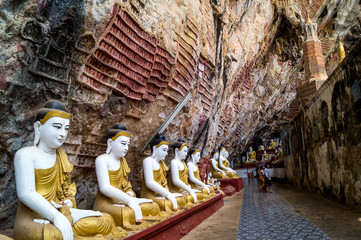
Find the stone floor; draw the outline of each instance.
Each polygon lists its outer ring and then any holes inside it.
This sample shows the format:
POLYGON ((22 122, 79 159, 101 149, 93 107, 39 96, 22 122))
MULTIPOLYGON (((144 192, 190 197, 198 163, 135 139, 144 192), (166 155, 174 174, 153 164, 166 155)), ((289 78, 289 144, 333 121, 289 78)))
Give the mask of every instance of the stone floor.
POLYGON ((296 239, 330 239, 327 235, 308 220, 278 194, 274 191, 273 193, 265 193, 260 191, 258 183, 256 179, 244 179, 244 196, 239 224, 239 229, 237 235, 237 239, 253 240, 264 239, 277 239, 281 240, 296 239))
POLYGON ((361 239, 361 211, 349 208, 342 205, 326 199, 316 194, 298 190, 294 187, 284 184, 274 183, 272 189, 273 193, 265 193, 260 191, 257 179, 243 179, 244 187, 244 191, 236 194, 231 197, 225 198, 225 206, 203 222, 182 239, 185 240, 200 240, 204 239, 211 240, 258 239, 256 240, 276 239, 329 239, 352 240, 361 239))

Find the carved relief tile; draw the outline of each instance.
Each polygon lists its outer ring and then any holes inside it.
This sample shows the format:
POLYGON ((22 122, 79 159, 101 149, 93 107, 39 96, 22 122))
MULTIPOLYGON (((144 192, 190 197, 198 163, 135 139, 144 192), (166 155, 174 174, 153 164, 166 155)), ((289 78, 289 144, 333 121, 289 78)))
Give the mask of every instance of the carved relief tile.
MULTIPOLYGON (((133 100, 142 100, 155 101, 158 95, 163 93, 168 83, 172 67, 174 63, 174 58, 166 51, 157 45, 157 40, 142 29, 140 25, 128 13, 121 8, 119 4, 115 4, 113 16, 105 31, 98 41, 98 46, 87 62, 78 80, 88 87, 102 94, 108 94, 113 91, 121 94, 133 100)), ((130 1, 128 7, 144 7, 144 2, 139 1, 130 1)))

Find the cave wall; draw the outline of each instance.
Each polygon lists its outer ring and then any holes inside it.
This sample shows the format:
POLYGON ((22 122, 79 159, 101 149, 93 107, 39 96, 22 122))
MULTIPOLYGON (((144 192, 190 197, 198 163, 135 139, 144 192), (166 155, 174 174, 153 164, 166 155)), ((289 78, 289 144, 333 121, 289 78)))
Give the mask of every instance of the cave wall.
POLYGON ((282 138, 284 153, 286 177, 290 183, 320 194, 326 197, 354 207, 361 207, 361 176, 359 170, 361 166, 359 159, 361 152, 360 145, 361 117, 360 113, 361 105, 361 90, 360 86, 361 80, 361 42, 359 42, 329 77, 313 98, 290 124, 287 130, 282 133, 282 138))

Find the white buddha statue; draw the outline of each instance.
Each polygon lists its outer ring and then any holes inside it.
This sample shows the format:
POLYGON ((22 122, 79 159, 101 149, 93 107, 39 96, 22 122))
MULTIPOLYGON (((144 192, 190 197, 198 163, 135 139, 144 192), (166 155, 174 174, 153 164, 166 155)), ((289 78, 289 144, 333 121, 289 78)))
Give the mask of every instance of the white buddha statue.
POLYGON ((149 199, 141 198, 137 198, 133 190, 129 177, 130 169, 125 158, 130 142, 130 134, 123 124, 116 124, 108 131, 107 138, 107 152, 97 157, 95 165, 98 182, 99 190, 94 203, 94 210, 96 210, 109 213, 114 218, 116 225, 120 226, 128 230, 135 230, 147 227, 150 224, 140 224, 143 219, 143 215, 148 216, 159 216, 159 220, 162 219, 161 216, 169 216, 169 214, 161 213, 158 204, 149 199))
POLYGON ((256 162, 256 152, 254 151, 252 145, 251 147, 250 145, 249 150, 247 153, 247 159, 246 163, 249 163, 256 162))
POLYGON ((173 211, 177 211, 178 207, 183 208, 186 206, 186 200, 181 193, 171 193, 168 188, 168 184, 166 175, 168 170, 168 168, 163 160, 164 160, 168 153, 168 143, 163 135, 158 135, 150 142, 150 147, 152 151, 152 155, 148 157, 143 160, 143 175, 141 191, 141 197, 151 199, 159 205, 161 211, 165 211, 170 213, 173 211))
POLYGON ((122 238, 127 234, 124 230, 116 227, 113 219, 108 213, 101 213, 97 211, 76 209, 76 205, 75 198, 76 188, 75 184, 70 182, 70 173, 73 168, 65 152, 60 148, 65 141, 68 133, 71 114, 65 112, 64 106, 58 101, 54 100, 50 100, 45 104, 45 108, 40 109, 37 114, 34 126, 35 132, 34 146, 26 147, 21 149, 16 153, 14 162, 16 186, 19 203, 14 225, 14 238, 31 240, 34 239, 62 239, 67 240, 75 238, 99 239, 103 236, 114 238, 122 238))
POLYGON ((188 152, 188 158, 191 158, 190 159, 187 163, 188 170, 189 182, 192 188, 195 188, 201 190, 204 196, 211 196, 215 195, 214 187, 207 185, 201 181, 199 173, 199 169, 197 164, 199 163, 201 156, 200 157, 200 152, 199 150, 195 148, 191 148, 188 152))
POLYGON ((219 153, 220 152, 216 151, 211 154, 211 170, 212 178, 226 178, 226 176, 225 172, 221 170, 218 166, 218 163, 219 153))
POLYGON ((227 177, 232 178, 238 178, 238 177, 235 171, 229 167, 229 163, 225 156, 226 156, 226 149, 223 147, 221 147, 219 157, 218 159, 219 165, 218 165, 220 169, 224 171, 227 177))
POLYGON ((187 156, 188 151, 188 147, 186 143, 182 139, 178 139, 178 141, 173 144, 173 149, 175 156, 170 165, 170 169, 171 173, 168 176, 168 182, 169 190, 174 193, 182 193, 186 198, 188 203, 197 203, 197 200, 203 200, 203 195, 200 190, 196 189, 192 189, 188 182, 188 169, 184 161, 187 156))
POLYGON ((268 149, 275 149, 276 147, 276 142, 273 140, 275 139, 271 139, 270 145, 269 145, 268 149))

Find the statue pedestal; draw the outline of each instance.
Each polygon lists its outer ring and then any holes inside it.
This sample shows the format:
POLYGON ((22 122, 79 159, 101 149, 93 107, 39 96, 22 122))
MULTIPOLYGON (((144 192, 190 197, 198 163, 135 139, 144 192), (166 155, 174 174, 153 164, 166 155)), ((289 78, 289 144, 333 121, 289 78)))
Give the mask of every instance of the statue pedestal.
POLYGON ((227 178, 223 179, 220 179, 221 186, 220 184, 221 189, 227 196, 231 196, 237 192, 243 190, 243 183, 242 178, 227 178))
POLYGON ((149 228, 142 231, 129 236, 125 240, 148 239, 156 240, 158 239, 177 240, 181 238, 202 222, 204 220, 210 216, 223 206, 224 204, 222 195, 221 194, 212 198, 205 202, 195 206, 166 220, 154 225, 149 228))

